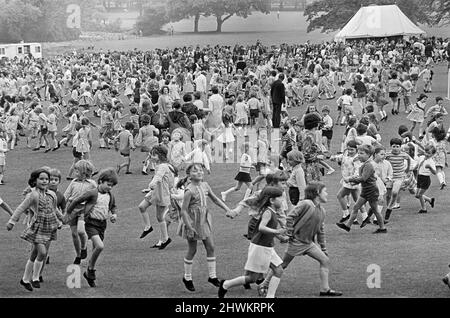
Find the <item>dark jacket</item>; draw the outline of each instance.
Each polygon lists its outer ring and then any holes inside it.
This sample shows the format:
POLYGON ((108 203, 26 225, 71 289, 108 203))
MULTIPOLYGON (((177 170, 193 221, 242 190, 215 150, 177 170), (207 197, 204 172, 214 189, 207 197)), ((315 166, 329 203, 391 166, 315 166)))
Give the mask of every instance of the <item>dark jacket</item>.
POLYGON ((285 102, 285 87, 282 81, 278 80, 274 82, 271 87, 271 94, 272 102, 275 104, 284 104, 285 102))

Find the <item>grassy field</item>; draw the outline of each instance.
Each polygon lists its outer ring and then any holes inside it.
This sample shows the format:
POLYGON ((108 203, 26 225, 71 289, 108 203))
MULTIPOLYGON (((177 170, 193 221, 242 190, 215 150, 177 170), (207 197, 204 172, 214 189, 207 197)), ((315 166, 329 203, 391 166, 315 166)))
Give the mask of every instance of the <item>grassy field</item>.
MULTIPOLYGON (((308 40, 314 43, 332 40, 335 33, 324 34, 317 31, 307 33, 307 22, 303 12, 281 12, 279 21, 276 12, 266 15, 259 13, 254 13, 246 19, 234 16, 223 25, 223 33, 211 32, 216 29, 215 17, 201 18, 199 26, 200 34, 193 33, 193 19, 187 19, 173 24, 175 32, 174 36, 163 35, 116 41, 110 41, 106 40, 89 42, 79 41, 44 44, 44 54, 58 52, 58 53, 75 48, 94 46, 96 50, 127 50, 136 48, 142 50, 158 48, 169 48, 199 45, 204 46, 208 44, 213 45, 219 44, 223 45, 248 44, 254 44, 259 39, 266 45, 286 43, 304 43, 308 40)), ((450 34, 450 27, 434 28, 422 27, 430 35, 446 37, 450 34)), ((136 15, 130 12, 123 14, 124 20, 128 28, 136 15)), ((116 13, 110 19, 115 19, 121 15, 116 13)))
MULTIPOLYGON (((217 289, 207 283, 207 268, 205 251, 200 244, 194 263, 193 276, 197 292, 193 293, 186 291, 181 281, 183 274, 183 260, 188 244, 175 234, 175 224, 169 230, 173 243, 164 251, 149 249, 157 240, 157 230, 144 240, 138 239, 142 229, 141 220, 137 207, 143 197, 140 190, 146 187, 151 178, 140 175, 140 164, 145 155, 136 151, 133 155, 132 176, 120 176, 120 182, 114 191, 119 209, 119 221, 115 224, 108 224, 104 251, 97 265, 98 288, 90 289, 82 278, 82 289, 70 289, 66 287, 67 267, 75 257, 69 229, 59 231, 57 240, 53 245, 50 252, 51 264, 46 267, 42 288, 29 294, 19 284, 29 252, 29 245, 19 237, 24 228, 22 224, 16 226, 13 232, 7 232, 4 225, 0 228, 0 297, 171 297, 175 298, 190 297, 202 298, 216 297, 217 289)), ((402 197, 402 209, 394 212, 387 235, 373 236, 372 231, 376 228, 369 226, 363 230, 355 227, 350 234, 344 233, 334 225, 342 217, 335 198, 340 177, 339 172, 324 179, 329 191, 329 201, 325 206, 327 211, 326 228, 327 244, 331 259, 330 283, 332 287, 343 291, 346 297, 449 297, 450 293, 440 280, 447 271, 450 260, 448 230, 450 223, 448 189, 439 192, 435 177, 430 192, 437 200, 436 208, 426 215, 418 215, 418 201, 408 194, 402 197), (371 263, 381 266, 381 289, 369 289, 365 283, 368 277, 367 268, 371 263)), ((59 168, 65 176, 71 163, 71 151, 68 147, 49 154, 30 152, 21 140, 18 149, 7 154, 6 184, 0 188, 1 197, 14 208, 22 201, 21 195, 31 171, 43 165, 59 168)), ((219 278, 231 278, 242 274, 247 255, 248 242, 241 235, 246 232, 248 216, 244 215, 235 220, 227 219, 221 211, 210 203, 213 220, 217 262, 217 270, 219 278)), ((258 38, 267 43, 276 43, 293 40, 305 42, 305 35, 294 38, 295 30, 258 33, 247 32, 231 33, 219 36, 193 35, 182 34, 175 37, 149 38, 136 41, 142 47, 150 48, 159 42, 160 46, 186 43, 253 42, 258 38)), ((278 297, 316 297, 319 287, 318 264, 307 258, 297 258, 287 269, 279 287, 278 297)), ((212 175, 205 177, 217 195, 234 184, 233 179, 238 167, 234 164, 214 164, 212 175)), ((97 168, 114 167, 120 159, 116 152, 97 150, 99 143, 95 141, 92 159, 97 168)), ((404 114, 383 124, 382 134, 385 145, 395 133, 399 124, 408 124, 404 114)), ((445 66, 436 66, 435 92, 429 96, 446 95, 447 76, 445 66)), ((229 292, 229 297, 257 297, 256 292, 238 288, 229 292)), ((337 152, 343 129, 336 126, 333 150, 337 152)), ((123 41, 107 43, 112 48, 133 48, 123 41)), ((234 207, 244 192, 229 197, 229 206, 234 207)), ((0 223, 5 224, 8 219, 6 214, 0 212, 0 223)), ((291 115, 302 115, 304 108, 291 111, 291 115)), ((282 255, 286 246, 278 245, 276 249, 282 255)), ((69 183, 65 180, 60 188, 64 190, 69 183)), ((326 102, 335 109, 335 101, 326 102)), ((156 225, 156 219, 152 211, 152 223, 156 225)), ((87 265, 82 262, 83 271, 87 265)), ((445 126, 450 124, 448 117, 445 126)), ((232 19, 227 25, 233 25, 232 19)))

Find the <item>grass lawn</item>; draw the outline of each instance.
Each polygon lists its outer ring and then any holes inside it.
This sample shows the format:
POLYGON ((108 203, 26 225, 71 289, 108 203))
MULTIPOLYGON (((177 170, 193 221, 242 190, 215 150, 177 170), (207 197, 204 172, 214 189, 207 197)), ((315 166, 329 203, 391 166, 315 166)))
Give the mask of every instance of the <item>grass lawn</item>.
MULTIPOLYGON (((141 219, 137 206, 144 196, 139 191, 146 187, 151 178, 140 175, 140 163, 144 158, 144 153, 134 152, 132 168, 133 176, 120 176, 120 182, 114 191, 119 209, 119 218, 117 224, 109 224, 106 232, 105 249, 97 265, 98 288, 90 289, 82 278, 82 289, 70 289, 66 287, 67 266, 72 263, 75 256, 69 229, 58 231, 58 240, 54 242, 50 252, 50 264, 45 268, 43 288, 31 293, 25 291, 19 284, 29 252, 29 244, 19 238, 24 227, 19 223, 12 232, 7 232, 4 225, 8 219, 6 214, 0 212, 0 270, 1 276, 0 297, 194 297, 199 298, 216 297, 218 290, 208 283, 206 256, 204 248, 200 245, 194 262, 193 277, 197 292, 193 293, 186 291, 181 281, 183 274, 183 260, 187 247, 187 243, 175 235, 175 224, 169 230, 173 243, 164 251, 149 249, 157 240, 157 230, 142 241, 138 238, 142 230, 141 219)), ((402 209, 394 212, 387 235, 372 235, 373 225, 361 230, 355 227, 350 234, 344 233, 334 225, 341 217, 336 198, 340 176, 338 172, 325 178, 329 193, 329 201, 325 206, 327 211, 326 226, 327 243, 331 261, 330 281, 332 287, 343 291, 346 297, 449 297, 450 292, 441 282, 442 275, 447 272, 450 260, 448 230, 450 223, 448 208, 450 201, 449 190, 439 191, 435 177, 430 192, 437 200, 436 208, 426 215, 418 215, 419 205, 415 198, 405 194, 402 198, 402 209), (367 268, 371 263, 381 266, 381 289, 369 289, 365 283, 368 277, 367 268)), ((48 154, 32 152, 26 148, 22 139, 18 148, 7 155, 6 185, 1 187, 1 197, 14 208, 21 202, 23 189, 32 170, 44 165, 59 168, 65 176, 72 161, 71 149, 65 148, 48 154)), ((209 206, 213 217, 214 234, 217 260, 217 273, 220 278, 231 278, 242 274, 247 255, 248 243, 241 235, 246 232, 248 218, 245 214, 234 220, 227 219, 211 202, 209 206)), ((278 43, 295 39, 299 42, 305 42, 305 37, 293 37, 298 30, 257 33, 251 30, 245 33, 230 33, 210 36, 181 34, 174 37, 146 38, 135 42, 142 47, 150 48, 157 43, 161 46, 201 43, 254 42, 259 38, 266 43, 278 43)), ((277 297, 314 297, 318 295, 319 283, 318 264, 308 258, 298 258, 292 262, 282 278, 277 297)), ((216 195, 234 185, 234 179, 238 166, 234 164, 213 164, 212 175, 206 177, 216 195)), ((117 152, 97 150, 99 142, 95 141, 92 159, 97 168, 115 167, 120 159, 117 152)), ((382 136, 385 145, 395 135, 399 124, 409 124, 403 114, 383 123, 382 136)), ((438 95, 445 96, 447 84, 446 68, 442 65, 435 68, 434 94, 430 94, 431 100, 438 95)), ((255 290, 245 292, 242 287, 229 291, 229 297, 257 297, 255 290)), ((343 128, 337 126, 332 151, 338 150, 343 128)), ((108 47, 129 48, 135 46, 125 41, 107 43, 108 47)), ((229 196, 229 206, 233 208, 242 196, 244 192, 229 196)), ((304 108, 291 110, 292 115, 302 115, 304 108)), ((277 245, 277 250, 281 256, 286 246, 277 245)), ((336 110, 335 101, 328 101, 329 106, 336 110)), ((69 183, 65 180, 60 188, 64 190, 69 183)), ((156 219, 152 209, 152 223, 156 226, 156 219)), ((231 19, 224 27, 234 25, 231 19)), ((82 262, 83 271, 87 265, 82 262)), ((448 117, 445 126, 450 124, 448 117)))

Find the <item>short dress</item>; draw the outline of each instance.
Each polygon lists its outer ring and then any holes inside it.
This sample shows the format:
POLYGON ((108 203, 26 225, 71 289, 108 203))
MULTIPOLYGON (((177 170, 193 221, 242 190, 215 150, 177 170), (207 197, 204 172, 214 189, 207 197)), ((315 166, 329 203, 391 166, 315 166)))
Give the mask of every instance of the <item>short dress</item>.
POLYGON ((250 171, 252 165, 252 161, 250 156, 247 154, 243 154, 241 158, 240 169, 239 173, 236 175, 235 180, 239 182, 250 183, 252 182, 250 171))
POLYGON ((441 141, 437 143, 436 148, 436 153, 434 157, 433 158, 437 167, 443 168, 445 167, 446 159, 447 148, 446 147, 446 141, 441 141))
POLYGON ((407 119, 413 122, 422 123, 424 122, 425 118, 425 105, 424 105, 420 103, 416 103, 412 108, 412 110, 408 116, 407 115, 407 119))
POLYGON ((39 192, 38 208, 35 215, 32 216, 27 228, 26 228, 21 236, 21 238, 31 243, 45 244, 50 241, 53 241, 57 239, 58 220, 55 213, 56 209, 56 196, 54 196, 48 192, 44 194, 39 192))
POLYGON ((206 239, 212 235, 212 217, 207 208, 207 204, 206 199, 211 190, 208 184, 203 182, 198 185, 189 184, 186 188, 185 192, 190 190, 191 194, 191 199, 188 206, 187 213, 192 225, 196 232, 194 236, 189 236, 188 230, 182 219, 179 224, 178 235, 185 239, 188 239, 196 241, 206 239))
POLYGON ((217 139, 219 142, 224 144, 233 143, 235 140, 235 138, 233 134, 233 128, 229 126, 227 127, 225 127, 224 131, 217 139))

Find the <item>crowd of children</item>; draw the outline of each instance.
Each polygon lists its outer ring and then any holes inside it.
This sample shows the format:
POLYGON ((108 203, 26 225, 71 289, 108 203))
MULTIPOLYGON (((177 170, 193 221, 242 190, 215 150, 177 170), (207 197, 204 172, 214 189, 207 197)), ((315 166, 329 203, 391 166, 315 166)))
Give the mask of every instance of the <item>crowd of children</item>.
MULTIPOLYGON (((2 95, 1 107, 4 112, 0 129, 0 184, 2 184, 6 152, 15 150, 22 135, 27 132, 27 147, 35 150, 56 151, 63 145, 72 148, 73 161, 66 178, 71 183, 63 194, 57 190, 62 177, 59 171, 45 167, 32 172, 24 201, 14 211, 2 200, 0 205, 11 217, 6 228, 11 231, 23 213, 27 215, 27 226, 21 237, 33 245, 20 284, 30 291, 39 287, 50 244, 63 224, 70 225, 75 252, 75 265, 88 257, 87 244, 91 239, 93 248, 84 277, 92 288, 96 286, 96 263, 103 249, 107 220, 117 222, 117 207, 112 191, 123 169, 127 175, 133 174, 132 157, 137 148, 146 153, 142 168, 142 175, 153 175, 138 208, 143 220, 142 240, 153 231, 148 208, 155 206, 160 238, 152 247, 164 251, 172 242, 167 226, 174 221, 178 223, 177 234, 188 242, 182 281, 187 290, 195 292, 192 269, 198 241, 202 241, 206 250, 209 277, 208 282, 218 288, 218 296, 223 298, 232 287, 257 283, 260 295, 274 298, 283 273, 296 256, 308 255, 319 262, 321 283, 319 296, 342 296, 341 292, 331 289, 328 280, 330 263, 324 235, 325 203, 329 202, 327 189, 320 179, 335 172, 331 164, 337 161, 342 173, 337 199, 343 215, 336 226, 348 232, 357 224, 362 228, 372 223, 378 226, 374 234, 385 234, 394 210, 400 208, 401 191, 407 191, 418 200, 419 214, 425 214, 436 205, 436 199, 426 195, 435 174, 442 190, 446 188, 447 144, 449 137, 442 120, 447 114, 442 97, 436 98, 436 105, 427 109, 428 93, 432 91, 432 63, 411 47, 406 48, 398 43, 381 42, 374 44, 379 50, 360 44, 350 47, 340 62, 336 47, 282 47, 280 55, 263 54, 267 49, 259 44, 247 51, 260 54, 260 58, 242 69, 243 59, 224 63, 225 49, 216 49, 216 60, 203 58, 215 52, 204 51, 193 56, 189 67, 176 68, 184 64, 178 59, 168 70, 161 70, 155 58, 142 54, 152 66, 144 72, 138 71, 139 63, 124 66, 123 61, 100 55, 94 55, 101 65, 86 74, 64 62, 62 69, 53 59, 48 65, 63 74, 55 75, 46 69, 34 76, 30 70, 45 66, 28 59, 23 75, 27 77, 17 91, 27 94, 2 95), (235 218, 248 207, 250 216, 247 237, 250 241, 244 275, 221 281, 217 275, 211 216, 206 198, 225 211, 226 217, 235 218), (238 137, 247 138, 250 132, 257 132, 256 144, 243 142, 235 186, 222 192, 219 199, 204 178, 204 173, 211 173, 214 153, 221 151, 226 161, 233 157, 238 137), (122 159, 115 167, 96 172, 90 156, 94 144, 93 129, 98 129, 98 142, 101 149, 110 149, 112 144, 122 159), (389 139, 390 149, 384 149, 381 128, 388 118, 385 108, 389 103, 392 116, 399 115, 401 101, 412 127, 399 126, 399 136, 389 139), (271 85, 278 80, 283 80, 286 91, 280 129, 273 128, 271 85), (237 207, 231 210, 225 203, 232 193, 240 191, 244 184, 247 190, 237 207), (333 143, 335 125, 345 126, 342 142, 333 143), (275 251, 275 238, 288 246, 282 259, 275 251), (288 114, 299 106, 306 110, 302 117, 293 117, 288 114), (423 93, 414 101, 419 78, 423 79, 423 93), (205 74, 209 75, 211 88, 208 96, 205 74), (401 54, 408 63, 400 63, 395 57, 401 54), (39 87, 34 80, 45 78, 44 85, 39 87), (331 118, 333 105, 339 117, 331 118), (280 149, 273 149, 275 140, 280 142, 280 149), (257 177, 252 180, 252 169, 256 169, 257 177), (60 129, 63 119, 68 125, 60 129), (110 63, 118 67, 112 71, 110 63)), ((1 75, 0 90, 15 81, 9 76, 1 75)), ((67 56, 70 61, 78 61, 78 56, 67 56)), ((443 281, 450 286, 449 275, 443 281)))

